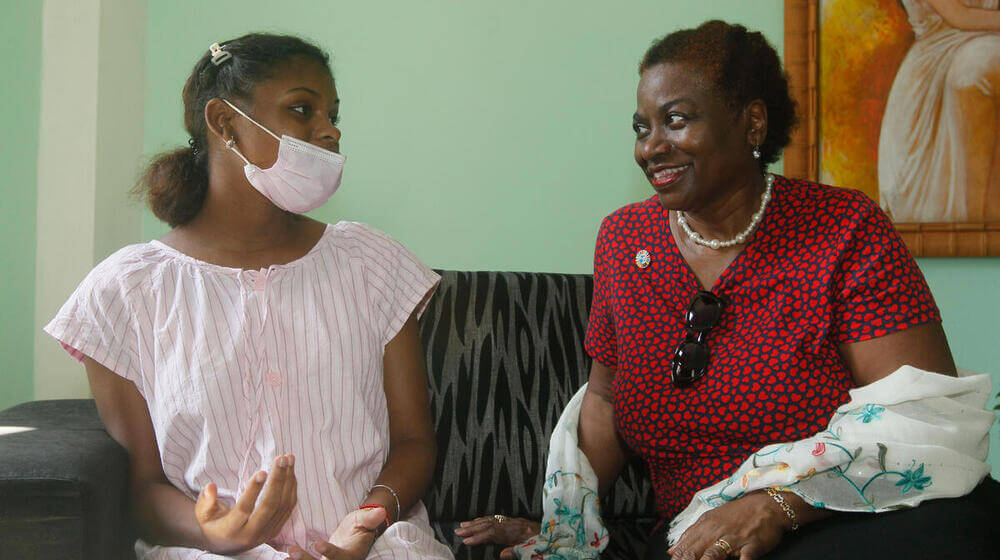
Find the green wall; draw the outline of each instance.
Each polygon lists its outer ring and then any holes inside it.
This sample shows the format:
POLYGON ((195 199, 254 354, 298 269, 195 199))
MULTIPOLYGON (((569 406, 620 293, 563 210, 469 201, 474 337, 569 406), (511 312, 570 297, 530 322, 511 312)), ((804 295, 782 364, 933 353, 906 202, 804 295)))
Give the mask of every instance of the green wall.
MULTIPOLYGON (((943 322, 956 363, 961 367, 975 371, 993 373, 994 396, 1000 387, 1000 318, 1000 259, 920 259, 919 264, 927 279, 940 309, 943 322)), ((989 463, 993 466, 993 476, 1000 481, 1000 426, 995 424, 991 432, 989 463)), ((990 409, 1000 402, 995 396, 990 401, 990 409)))
MULTIPOLYGON (((431 265, 442 268, 590 272, 594 236, 601 218, 616 208, 649 195, 649 187, 633 164, 631 123, 638 58, 654 36, 716 16, 760 29, 781 49, 783 12, 781 0, 682 2, 623 0, 614 3, 558 0, 489 2, 432 0, 419 2, 289 0, 280 4, 263 0, 203 2, 148 1, 145 150, 149 154, 186 142, 181 123, 180 90, 193 62, 212 43, 252 30, 294 32, 313 39, 331 51, 343 104, 343 149, 349 160, 343 188, 315 217, 326 220, 363 220, 392 233, 431 265)), ((40 61, 41 1, 0 0, 0 65, 6 78, 1 85, 0 122, 3 126, 0 235, 0 407, 32 398, 32 346, 34 301, 36 177, 40 61)), ((981 371, 1000 371, 1000 350, 995 333, 1000 307, 1000 259, 922 259, 920 263, 938 300, 958 364, 981 371)), ((143 238, 158 236, 165 229, 147 212, 143 222, 143 238)), ((1000 438, 994 429, 992 463, 1000 468, 1000 438)))
MULTIPOLYGON (((210 44, 253 30, 291 32, 310 38, 330 51, 342 101, 343 152, 348 157, 344 184, 329 204, 313 213, 319 220, 362 220, 388 231, 435 268, 591 272, 594 237, 601 219, 618 207, 652 194, 633 161, 630 116, 634 112, 637 59, 656 36, 712 18, 722 18, 762 30, 780 50, 783 38, 783 4, 780 0, 689 2, 623 0, 608 2, 570 0, 482 2, 434 0, 415 2, 290 0, 278 6, 269 0, 201 3, 151 1, 148 9, 146 129, 146 151, 151 154, 187 141, 181 123, 180 89, 195 60, 210 44)), ((957 362, 971 369, 998 371, 1000 352, 992 329, 1000 312, 1000 260, 925 259, 920 262, 939 301, 957 362)), ((142 230, 148 239, 166 230, 147 212, 142 230)), ((1000 468, 1000 440, 995 429, 992 462, 1000 468)))
MULTIPOLYGON (((707 2, 538 0, 473 1, 435 0, 416 2, 289 0, 279 8, 270 0, 240 2, 150 2, 148 10, 147 124, 146 147, 151 153, 186 141, 181 122, 180 90, 195 60, 213 43, 254 30, 293 32, 312 39, 330 51, 341 97, 342 151, 347 157, 344 184, 332 200, 313 215, 326 220, 361 220, 388 231, 433 266, 452 268, 578 272, 591 270, 594 238, 601 219, 616 208, 652 193, 633 162, 631 120, 634 110, 638 60, 655 36, 712 18, 727 18, 764 31, 780 47, 783 27, 782 1, 736 0, 707 2)), ((148 215, 144 231, 149 237, 163 231, 148 215)))
POLYGON ((36 169, 40 96, 41 44, 41 2, 13 0, 3 0, 0 4, 0 75, 4 77, 0 82, 0 191, 0 324, 0 409, 31 399, 33 394, 33 342, 36 217, 36 169))

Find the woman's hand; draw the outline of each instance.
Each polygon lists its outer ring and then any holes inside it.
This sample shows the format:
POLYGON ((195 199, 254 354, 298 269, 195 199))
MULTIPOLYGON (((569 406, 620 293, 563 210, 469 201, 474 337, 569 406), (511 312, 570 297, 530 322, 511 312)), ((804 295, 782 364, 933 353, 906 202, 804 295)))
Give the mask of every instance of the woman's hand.
POLYGON ((206 549, 217 554, 233 554, 248 550, 268 541, 278 534, 296 505, 297 482, 294 473, 294 455, 283 455, 275 459, 274 467, 270 476, 263 471, 256 473, 235 505, 231 509, 218 499, 217 488, 214 483, 208 484, 199 495, 195 507, 195 516, 204 536, 206 549), (259 504, 256 499, 261 496, 259 504))
POLYGON ((526 519, 494 515, 481 517, 468 521, 461 522, 460 527, 455 529, 455 534, 463 538, 463 545, 475 545, 492 543, 507 546, 512 546, 520 543, 540 533, 541 528, 540 523, 526 519))
POLYGON ((748 560, 760 558, 779 544, 785 530, 791 526, 791 522, 772 498, 763 492, 754 492, 704 513, 695 524, 685 531, 677 543, 669 551, 672 560, 720 560, 730 556, 748 560), (731 552, 727 553, 725 547, 714 544, 720 538, 731 546, 731 552))
MULTIPOLYGON (((387 513, 384 508, 374 508, 370 509, 358 509, 348 514, 340 523, 328 542, 316 542, 314 548, 321 554, 323 559, 332 560, 363 560, 368 555, 376 536, 376 530, 387 520, 387 513)), ((299 547, 294 546, 289 549, 290 557, 297 560, 319 560, 299 547)))

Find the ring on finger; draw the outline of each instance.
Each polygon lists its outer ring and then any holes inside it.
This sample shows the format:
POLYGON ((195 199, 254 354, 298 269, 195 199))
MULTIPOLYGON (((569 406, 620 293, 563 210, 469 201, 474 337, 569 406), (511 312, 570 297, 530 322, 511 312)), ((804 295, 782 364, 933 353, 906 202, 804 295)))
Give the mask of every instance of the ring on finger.
POLYGON ((732 555, 733 549, 731 545, 726 540, 722 538, 718 538, 712 545, 719 548, 728 556, 732 555))
POLYGON ((493 517, 495 521, 499 524, 503 524, 507 519, 507 517, 501 514, 495 514, 493 517))

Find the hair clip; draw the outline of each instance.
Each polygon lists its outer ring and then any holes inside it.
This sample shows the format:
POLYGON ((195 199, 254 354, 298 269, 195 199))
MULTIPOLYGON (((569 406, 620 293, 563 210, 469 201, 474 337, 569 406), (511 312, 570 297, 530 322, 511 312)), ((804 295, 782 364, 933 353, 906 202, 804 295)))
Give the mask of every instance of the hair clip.
POLYGON ((232 55, 226 51, 217 43, 213 43, 209 48, 211 55, 211 61, 213 65, 217 66, 233 57, 232 55))

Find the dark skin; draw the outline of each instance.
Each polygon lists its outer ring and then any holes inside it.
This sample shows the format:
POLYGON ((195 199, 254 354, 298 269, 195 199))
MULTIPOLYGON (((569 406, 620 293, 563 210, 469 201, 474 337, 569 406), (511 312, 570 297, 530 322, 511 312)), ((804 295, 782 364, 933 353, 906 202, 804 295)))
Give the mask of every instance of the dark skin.
MULTIPOLYGON (((710 77, 700 69, 683 63, 662 63, 643 71, 637 93, 635 160, 655 189, 661 205, 670 212, 671 232, 683 256, 703 288, 710 289, 747 244, 716 250, 693 243, 677 224, 676 211, 684 211, 691 228, 707 239, 730 239, 743 230, 758 207, 766 185, 751 151, 767 136, 767 110, 762 100, 754 100, 734 111, 711 85, 710 77), (664 185, 663 174, 670 176, 664 185)), ((753 492, 708 512, 689 528, 670 551, 672 558, 684 560, 719 560, 727 554, 713 543, 720 537, 732 545, 734 557, 746 560, 758 559, 777 546, 792 523, 774 500, 764 492, 753 492)), ((906 365, 954 376, 956 370, 943 329, 936 321, 870 340, 840 345, 838 349, 857 386, 867 385, 906 365)), ((615 426, 614 396, 611 387, 616 371, 594 360, 582 406, 579 427, 580 445, 598 476, 600 493, 605 494, 624 467, 629 453, 615 426)), ((794 511, 800 526, 830 517, 829 511, 816 509, 791 492, 782 494, 794 511)))
MULTIPOLYGON (((234 554, 268 542, 280 531, 296 505, 297 485, 292 454, 279 455, 271 472, 256 472, 233 508, 218 499, 216 484, 208 484, 194 501, 171 484, 164 475, 147 404, 133 384, 88 358, 85 362, 92 390, 103 422, 114 439, 129 452, 132 507, 140 534, 148 542, 197 548, 221 554, 234 554)), ((217 99, 208 102, 204 113, 209 130, 209 191, 203 208, 195 218, 164 236, 161 241, 194 258, 222 266, 255 270, 300 259, 318 242, 326 225, 279 209, 249 184, 243 172, 243 162, 224 145, 231 137, 247 159, 264 169, 276 161, 278 141, 217 99)), ((429 411, 426 371, 414 314, 386 346, 383 359, 383 384, 388 406, 390 441, 389 457, 376 482, 396 489, 401 512, 390 492, 377 488, 360 503, 383 506, 348 513, 330 538, 331 542, 312 543, 328 560, 364 559, 388 517, 396 521, 418 501, 428 485, 435 461, 436 446, 429 411)), ((333 151, 339 150, 340 132, 336 125, 339 103, 333 79, 326 67, 312 60, 293 58, 286 62, 273 77, 257 85, 250 100, 229 100, 277 135, 287 134, 333 151)), ((295 558, 312 558, 295 546, 288 551, 295 558)))

